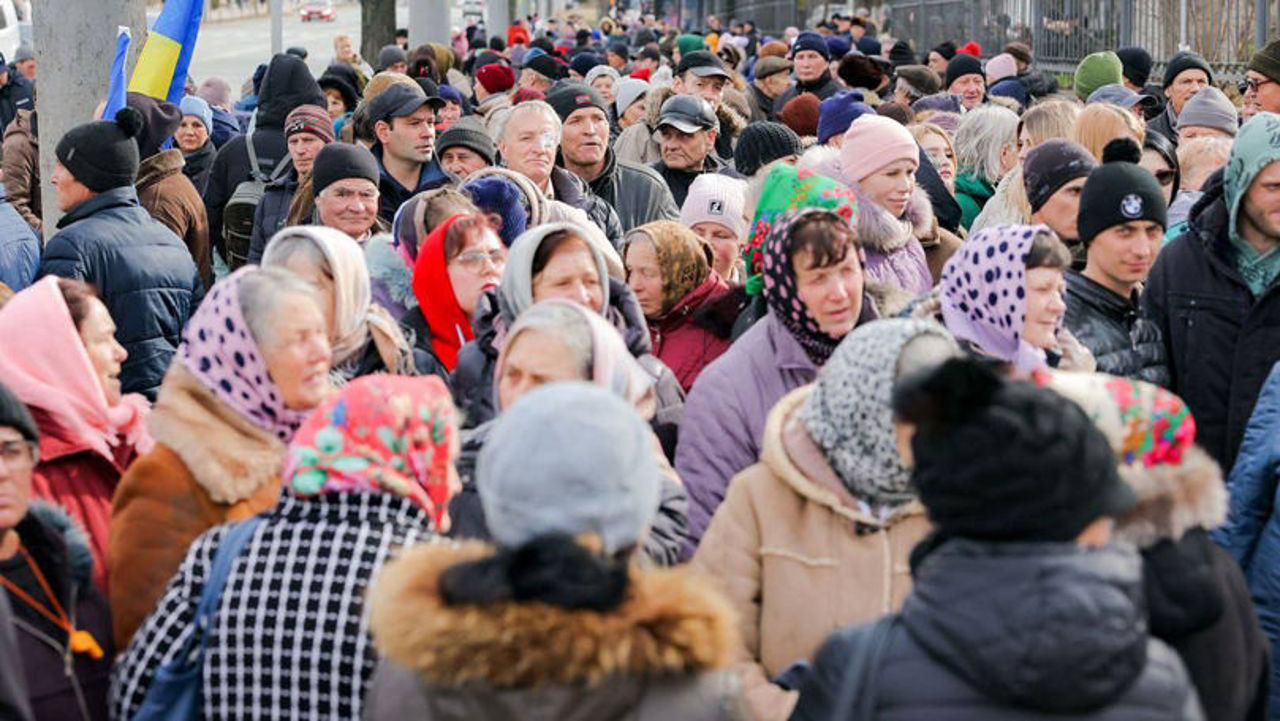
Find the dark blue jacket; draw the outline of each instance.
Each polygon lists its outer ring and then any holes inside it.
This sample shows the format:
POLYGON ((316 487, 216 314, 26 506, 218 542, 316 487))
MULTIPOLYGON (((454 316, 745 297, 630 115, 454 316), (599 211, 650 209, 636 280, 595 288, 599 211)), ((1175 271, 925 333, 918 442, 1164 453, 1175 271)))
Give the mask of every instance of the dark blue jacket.
POLYGON ((140 392, 153 399, 180 341, 180 331, 203 296, 203 286, 193 259, 181 239, 141 208, 132 186, 106 191, 78 205, 58 222, 58 232, 47 242, 40 274, 83 280, 94 285, 117 326, 116 338, 129 353, 120 375, 124 392, 140 392))
POLYGON ((22 74, 10 72, 8 83, 0 87, 0 134, 15 119, 18 110, 34 110, 34 86, 22 74))
POLYGON ((0 184, 0 282, 6 285, 15 292, 24 289, 33 281, 39 268, 40 246, 39 240, 31 228, 7 199, 7 190, 0 184))
POLYGON ((213 126, 210 137, 215 147, 220 148, 235 136, 242 134, 239 122, 233 114, 220 108, 212 108, 213 126))
POLYGON ((389 225, 393 223, 395 214, 401 205, 416 194, 454 182, 454 178, 443 170, 435 156, 423 166, 416 189, 407 189, 400 182, 390 175, 383 164, 382 144, 375 144, 371 151, 378 160, 380 175, 379 190, 380 194, 378 215, 389 225))

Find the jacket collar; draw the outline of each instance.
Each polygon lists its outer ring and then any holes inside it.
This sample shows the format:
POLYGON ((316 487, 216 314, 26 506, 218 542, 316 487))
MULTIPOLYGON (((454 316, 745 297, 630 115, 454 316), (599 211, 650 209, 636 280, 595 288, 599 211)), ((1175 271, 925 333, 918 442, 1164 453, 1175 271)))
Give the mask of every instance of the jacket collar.
POLYGON ((176 148, 171 148, 161 151, 143 160, 140 165, 136 186, 138 189, 148 187, 182 171, 185 161, 180 150, 176 148))
POLYGON ((1066 274, 1067 290, 1069 294, 1077 296, 1088 305, 1114 319, 1121 320, 1134 318, 1138 313, 1137 292, 1128 300, 1080 273, 1072 271, 1066 274))
POLYGON ((728 284, 718 275, 715 270, 711 270, 703 281, 679 301, 675 305, 666 315, 650 325, 656 325, 661 332, 669 332, 683 324, 702 306, 729 290, 728 284))
POLYGON ((124 186, 104 191, 81 203, 61 218, 57 224, 57 228, 62 229, 74 223, 89 217, 101 211, 116 207, 138 207, 139 204, 134 186, 124 186))

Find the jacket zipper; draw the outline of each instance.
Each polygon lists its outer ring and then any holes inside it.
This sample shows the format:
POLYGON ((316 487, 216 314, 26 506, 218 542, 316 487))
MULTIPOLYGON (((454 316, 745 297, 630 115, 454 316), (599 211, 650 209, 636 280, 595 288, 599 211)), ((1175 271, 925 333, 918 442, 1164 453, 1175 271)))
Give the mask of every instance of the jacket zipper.
MULTIPOLYGON (((69 643, 62 645, 23 619, 14 617, 13 622, 36 639, 51 647, 62 656, 64 664, 64 673, 69 681, 76 698, 82 720, 91 721, 86 702, 74 671, 74 656, 69 643)), ((70 620, 72 627, 75 628, 75 612, 76 590, 73 584, 70 596, 71 603, 70 620)))

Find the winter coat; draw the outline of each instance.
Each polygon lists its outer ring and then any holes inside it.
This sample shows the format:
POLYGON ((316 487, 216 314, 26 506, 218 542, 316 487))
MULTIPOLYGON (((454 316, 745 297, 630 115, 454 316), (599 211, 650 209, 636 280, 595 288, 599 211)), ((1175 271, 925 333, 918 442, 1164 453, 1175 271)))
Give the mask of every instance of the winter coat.
POLYGON ((8 127, 16 117, 18 112, 25 110, 33 110, 35 106, 34 95, 35 91, 32 83, 19 73, 10 72, 8 82, 0 87, 0 130, 8 127))
MULTIPOLYGON (((113 655, 110 612, 104 597, 92 586, 93 560, 83 536, 66 514, 56 507, 36 501, 16 528, 24 546, 42 573, 75 628, 90 632, 105 654, 98 660, 70 651, 67 635, 53 626, 45 617, 15 596, 2 589, 0 595, 8 594, 13 613, 12 622, 19 652, 18 658, 5 658, 5 667, 20 662, 26 681, 25 689, 35 721, 106 721, 108 689, 113 655)), ((0 573, 42 603, 49 602, 20 555, 0 563, 0 573)))
POLYGON ((635 228, 656 220, 676 220, 679 216, 679 210, 663 178, 650 167, 618 160, 615 152, 611 147, 607 152, 604 170, 597 178, 589 183, 590 189, 598 198, 616 210, 623 235, 635 228))
POLYGON ((1159 327, 1141 315, 1138 292, 1134 291, 1131 299, 1126 299, 1081 274, 1071 272, 1066 274, 1067 290, 1064 299, 1067 307, 1064 323, 1077 340, 1088 348, 1095 358, 1099 372, 1141 380, 1165 387, 1170 385, 1169 369, 1165 361, 1165 348, 1159 327))
POLYGON ((1030 223, 1031 209, 1026 195, 1022 173, 1016 169, 1004 177, 997 185, 994 193, 974 219, 969 228, 971 234, 987 228, 999 225, 1014 224, 1025 225, 1030 223))
POLYGON ((206 210, 200 195, 190 179, 183 174, 184 160, 181 151, 171 147, 141 161, 136 187, 140 205, 183 240, 195 262, 205 288, 211 287, 213 282, 212 261, 206 210))
POLYGON ((760 461, 735 476, 694 557, 694 566, 713 577, 736 609, 742 642, 735 650, 735 670, 743 681, 748 701, 758 721, 785 720, 794 705, 797 696, 770 681, 796 662, 810 660, 828 635, 842 626, 867 621, 898 609, 910 589, 908 554, 930 529, 922 506, 915 502, 887 524, 876 519, 850 494, 798 418, 811 387, 805 386, 786 395, 768 415, 760 461))
POLYGON ((417 187, 412 189, 406 188, 388 172, 382 161, 383 151, 381 144, 375 144, 370 150, 378 161, 380 174, 379 189, 379 204, 378 217, 389 225, 393 223, 395 214, 402 204, 418 193, 456 182, 455 178, 441 167, 438 158, 434 156, 421 168, 417 187))
POLYGON ((682 299, 661 319, 649 322, 650 337, 655 356, 674 373, 683 390, 687 393, 703 368, 721 356, 730 346, 730 337, 718 333, 705 323, 699 322, 698 311, 728 293, 730 287, 713 270, 703 282, 682 299))
MULTIPOLYGON (((203 662, 202 718, 351 720, 361 718, 362 701, 379 658, 370 638, 365 613, 365 590, 385 563, 404 547, 432 538, 430 516, 409 499, 388 493, 340 492, 302 498, 286 493, 275 508, 266 513, 227 578, 218 612, 211 624, 203 662)), ((212 570, 214 556, 230 527, 222 526, 206 532, 192 544, 171 584, 120 660, 112 686, 112 707, 115 718, 128 719, 139 709, 158 667, 176 658, 193 622, 202 589, 212 570)))
POLYGON ((955 197, 962 210, 961 226, 968 231, 987 202, 994 194, 995 190, 990 182, 979 177, 969 170, 958 174, 955 181, 955 197))
MULTIPOLYGON (((841 91, 842 87, 831 75, 829 71, 824 71, 822 75, 815 81, 808 83, 801 82, 797 79, 792 86, 778 96, 774 102, 775 114, 780 111, 788 102, 803 93, 810 93, 816 95, 820 100, 824 100, 841 91)), ((874 94, 866 91, 863 95, 869 98, 874 94)))
POLYGON ((631 591, 622 607, 601 613, 569 610, 545 604, 502 601, 486 604, 448 605, 439 595, 438 577, 452 566, 493 553, 480 543, 460 546, 425 545, 406 551, 396 562, 389 564, 371 593, 371 624, 383 658, 366 697, 365 721, 505 721, 516 718, 568 721, 746 721, 737 682, 726 670, 734 642, 731 612, 715 592, 685 569, 631 571, 631 591))
POLYGON ((210 134, 210 138, 216 149, 220 149, 233 138, 242 134, 239 123, 231 112, 218 107, 212 107, 213 127, 210 134))
POLYGON ((373 302, 387 310, 389 314, 403 326, 408 312, 418 307, 418 302, 412 287, 412 268, 392 245, 392 237, 388 234, 376 234, 363 244, 366 265, 369 270, 373 302))
POLYGON ((21 110, 15 119, 3 132, 3 159, 0 164, 3 174, 3 182, 11 203, 38 235, 42 229, 42 211, 39 152, 36 126, 37 118, 34 111, 21 110))
MULTIPOLYGON (((731 478, 758 461, 769 410, 789 392, 814 381, 818 368, 782 323, 770 311, 735 341, 726 353, 705 368, 688 395, 674 466, 690 495, 690 528, 692 543, 696 547, 721 501, 731 478)), ((859 325, 883 317, 893 317, 911 298, 895 289, 869 282, 865 287, 859 325)))
POLYGON ((857 191, 859 210, 857 221, 859 241, 867 257, 863 271, 867 280, 891 285, 913 295, 920 295, 928 292, 934 285, 934 279, 920 237, 936 233, 936 224, 929 199, 924 190, 917 186, 914 190, 903 219, 895 218, 888 211, 857 191))
MULTIPOLYGON (((10 664, 0 679, 0 717, 14 721, 33 721, 24 670, 16 665, 10 664)), ((0 593, 0 658, 19 658, 21 652, 15 632, 13 613, 7 594, 0 593)))
POLYGON ((193 540, 210 528, 231 521, 242 520, 276 505, 280 492, 279 476, 286 448, 275 436, 262 430, 217 399, 178 361, 166 378, 166 384, 148 422, 157 444, 152 451, 136 460, 122 477, 113 499, 108 560, 116 645, 124 648, 161 597, 193 540))
POLYGON ((400 327, 406 338, 413 345, 419 375, 435 375, 440 378, 448 385, 450 378, 450 372, 437 355, 432 344, 430 328, 420 306, 416 305, 399 320, 400 327))
POLYGON ((691 171, 668 168, 664 162, 660 160, 651 166, 663 180, 668 188, 676 205, 682 207, 688 194, 689 189, 692 183, 700 174, 717 173, 736 178, 742 177, 722 160, 714 154, 708 154, 705 159, 701 170, 691 171))
POLYGON ((1160 134, 1170 141, 1176 148, 1178 144, 1177 117, 1172 107, 1172 103, 1165 102, 1163 111, 1158 114, 1155 118, 1147 121, 1146 127, 1148 132, 1156 132, 1160 134))
POLYGON ((490 96, 473 107, 474 113, 483 121, 486 132, 496 142, 498 138, 498 132, 504 123, 504 119, 510 111, 512 104, 509 93, 499 93, 490 96))
MULTIPOLYGON (((914 570, 915 587, 904 603, 898 624, 888 633, 877 670, 874 707, 877 718, 899 721, 928 720, 1038 721, 1087 719, 1091 721, 1197 721, 1204 718, 1184 666, 1173 649, 1148 635, 1142 593, 1142 564, 1135 550, 1124 548, 1083 549, 1069 543, 991 543, 953 539, 935 550, 914 570)), ((823 646, 801 690, 793 720, 852 718, 833 708, 848 677, 855 636, 851 629, 835 633, 823 646)))
POLYGON ((197 191, 202 197, 207 186, 213 162, 217 152, 217 148, 211 140, 196 150, 184 155, 184 163, 183 172, 191 181, 197 191))
POLYGON ((549 181, 554 199, 585 212, 590 220, 595 224, 616 248, 620 248, 624 231, 617 212, 612 205, 594 194, 585 180, 561 167, 553 167, 551 171, 549 181))
MULTIPOLYGON (((668 85, 651 87, 647 96, 647 110, 645 118, 622 131, 617 138, 613 148, 619 160, 637 164, 650 166, 662 160, 659 137, 656 132, 662 104, 675 94, 672 88, 668 85)), ((748 122, 731 108, 722 103, 716 110, 719 125, 715 152, 727 166, 731 163, 733 156, 733 146, 748 122)), ((682 197, 676 199, 677 205, 681 205, 683 201, 682 197)))
POLYGON ((38 273, 41 251, 40 241, 33 230, 9 201, 5 188, 0 185, 0 281, 14 291, 20 291, 32 283, 38 273))
POLYGON ((775 99, 769 97, 753 82, 748 85, 747 96, 751 112, 749 118, 749 123, 756 123, 776 120, 775 107, 775 99))
POLYGON ((297 174, 291 167, 288 171, 279 173, 266 185, 263 195, 256 208, 247 261, 251 264, 260 264, 267 242, 280 230, 285 227, 291 203, 299 185, 297 174))
POLYGON ((106 191, 79 204, 58 221, 58 231, 45 246, 40 274, 82 280, 94 285, 117 326, 116 338, 128 353, 120 377, 124 393, 140 392, 153 400, 180 340, 180 331, 203 296, 203 282, 188 249, 176 235, 142 208, 131 185, 106 191))
POLYGON ((1231 468, 1260 390, 1275 361, 1280 360, 1280 284, 1274 284, 1259 298, 1254 298, 1232 261, 1234 251, 1227 236, 1228 215, 1220 172, 1206 183, 1206 194, 1196 206, 1187 232, 1162 248, 1148 279, 1143 298, 1144 314, 1160 329, 1166 349, 1172 390, 1186 401, 1197 422, 1199 444, 1225 468, 1231 468))

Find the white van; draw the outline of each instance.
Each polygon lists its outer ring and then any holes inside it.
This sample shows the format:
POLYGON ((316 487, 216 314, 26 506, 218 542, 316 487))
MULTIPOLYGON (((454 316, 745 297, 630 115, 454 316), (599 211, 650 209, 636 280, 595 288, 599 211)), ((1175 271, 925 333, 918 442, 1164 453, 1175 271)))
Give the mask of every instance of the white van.
POLYGON ((0 51, 7 61, 11 61, 22 40, 18 15, 13 0, 0 0, 0 51))

